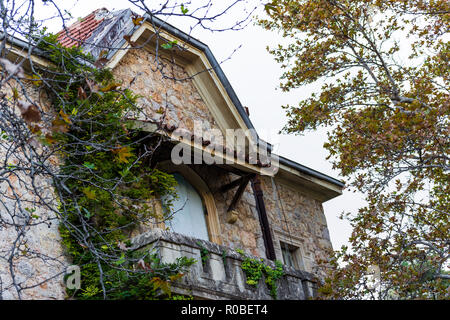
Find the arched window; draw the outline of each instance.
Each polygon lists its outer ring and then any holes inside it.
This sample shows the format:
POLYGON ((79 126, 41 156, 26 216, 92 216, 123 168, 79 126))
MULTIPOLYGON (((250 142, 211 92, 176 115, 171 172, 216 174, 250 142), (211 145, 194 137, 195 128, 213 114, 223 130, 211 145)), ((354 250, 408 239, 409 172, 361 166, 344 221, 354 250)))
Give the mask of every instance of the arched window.
POLYGON ((174 232, 183 234, 197 238, 211 241, 221 245, 222 236, 220 228, 219 218, 214 198, 207 185, 199 175, 187 165, 174 165, 170 160, 159 163, 157 167, 163 171, 173 174, 178 183, 177 190, 179 198, 173 201, 172 212, 174 212, 174 219, 170 221, 165 222, 165 226, 174 232))
POLYGON ((194 187, 179 173, 174 173, 173 175, 178 183, 176 190, 178 198, 173 200, 172 207, 173 217, 166 224, 171 231, 179 233, 200 239, 206 240, 210 240, 209 238, 207 224, 205 216, 206 211, 201 197, 194 187))

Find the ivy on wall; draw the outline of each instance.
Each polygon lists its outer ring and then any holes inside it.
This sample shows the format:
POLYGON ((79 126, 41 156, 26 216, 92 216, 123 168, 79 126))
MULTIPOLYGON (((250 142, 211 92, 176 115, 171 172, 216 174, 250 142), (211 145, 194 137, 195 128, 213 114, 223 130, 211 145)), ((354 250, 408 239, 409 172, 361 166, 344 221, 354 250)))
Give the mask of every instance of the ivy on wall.
POLYGON ((241 267, 244 272, 246 276, 246 283, 254 287, 257 287, 260 280, 264 274, 265 282, 270 292, 271 296, 276 300, 278 296, 278 280, 284 275, 284 271, 283 266, 281 262, 277 260, 275 262, 275 268, 270 267, 265 264, 263 259, 257 259, 251 258, 245 255, 243 251, 238 249, 237 252, 241 254, 244 258, 243 262, 241 263, 241 267))
POLYGON ((195 261, 187 258, 181 258, 171 264, 162 263, 156 253, 129 250, 129 236, 137 224, 170 218, 153 210, 152 200, 169 195, 176 199, 175 187, 177 183, 173 176, 144 165, 144 161, 153 154, 149 150, 142 150, 143 133, 133 128, 123 119, 132 112, 138 112, 135 105, 138 96, 129 90, 121 88, 122 84, 116 80, 110 70, 94 67, 94 58, 83 53, 80 48, 66 48, 57 43, 55 35, 45 35, 38 46, 53 65, 47 72, 46 81, 39 83, 50 95, 55 116, 51 124, 51 133, 44 134, 38 129, 36 133, 43 144, 50 148, 54 148, 60 159, 60 166, 58 177, 54 179, 55 192, 58 198, 61 221, 59 230, 67 253, 72 263, 81 267, 81 289, 67 289, 68 296, 80 299, 151 299, 163 297, 180 298, 171 296, 170 285, 181 277, 195 261))
POLYGON ((210 258, 210 252, 204 247, 200 241, 199 240, 196 244, 199 246, 201 258, 202 266, 205 267, 207 262, 210 258))

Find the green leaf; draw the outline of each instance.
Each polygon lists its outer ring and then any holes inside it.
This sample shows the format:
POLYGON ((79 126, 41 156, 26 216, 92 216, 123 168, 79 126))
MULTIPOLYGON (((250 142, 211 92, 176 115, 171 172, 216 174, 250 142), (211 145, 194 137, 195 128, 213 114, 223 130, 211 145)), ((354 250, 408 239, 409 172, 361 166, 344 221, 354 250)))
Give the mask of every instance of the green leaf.
POLYGON ((82 165, 85 166, 87 168, 91 169, 91 170, 95 169, 95 165, 91 163, 87 162, 86 162, 82 165))
POLYGON ((88 219, 90 219, 90 218, 92 215, 92 213, 85 208, 83 208, 81 209, 85 212, 84 216, 88 219))
POLYGON ((177 40, 172 40, 174 41, 171 41, 161 45, 161 47, 167 50, 172 49, 174 45, 176 45, 178 43, 177 40))
POLYGON ((185 4, 181 4, 181 11, 183 14, 187 14, 189 10, 190 9, 185 8, 184 5, 185 4))
POLYGON ((125 255, 126 254, 122 253, 120 258, 116 261, 115 260, 114 264, 119 265, 123 264, 125 261, 125 255))

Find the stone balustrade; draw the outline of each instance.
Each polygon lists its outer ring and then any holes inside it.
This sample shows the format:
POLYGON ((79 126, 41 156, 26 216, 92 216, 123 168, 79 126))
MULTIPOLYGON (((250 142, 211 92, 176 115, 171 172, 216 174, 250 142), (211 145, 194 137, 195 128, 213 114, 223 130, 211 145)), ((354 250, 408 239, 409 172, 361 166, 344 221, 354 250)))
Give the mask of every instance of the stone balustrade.
MULTIPOLYGON (((132 240, 134 250, 157 250, 161 257, 162 262, 168 263, 173 262, 179 257, 185 256, 196 260, 195 264, 190 267, 190 271, 177 283, 172 287, 173 293, 191 295, 195 298, 202 299, 239 299, 268 300, 272 298, 267 287, 264 282, 264 277, 260 280, 256 288, 246 283, 246 276, 240 265, 244 259, 241 254, 229 248, 207 241, 197 239, 183 235, 157 229, 139 235, 132 240), (210 253, 208 258, 202 265, 201 252, 204 248, 210 253)), ((312 274, 304 271, 297 270, 291 267, 284 266, 284 275, 278 282, 278 299, 293 300, 301 300, 311 298, 315 293, 315 281, 312 274)), ((265 264, 275 268, 274 262, 264 259, 265 264)), ((261 258, 251 257, 257 259, 261 258)))

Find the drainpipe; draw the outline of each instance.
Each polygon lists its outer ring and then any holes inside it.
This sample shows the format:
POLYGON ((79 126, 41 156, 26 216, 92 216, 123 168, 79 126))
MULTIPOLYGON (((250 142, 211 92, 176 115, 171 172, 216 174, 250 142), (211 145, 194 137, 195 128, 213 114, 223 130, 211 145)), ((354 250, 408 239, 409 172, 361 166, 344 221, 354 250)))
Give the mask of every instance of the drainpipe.
POLYGON ((256 175, 251 179, 251 183, 256 204, 256 208, 258 213, 261 229, 266 250, 266 255, 268 259, 273 261, 276 259, 274 247, 268 219, 264 202, 263 196, 263 192, 261 188, 261 183, 258 176, 256 175))

